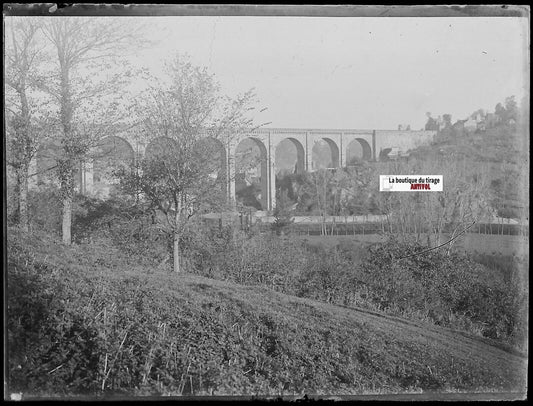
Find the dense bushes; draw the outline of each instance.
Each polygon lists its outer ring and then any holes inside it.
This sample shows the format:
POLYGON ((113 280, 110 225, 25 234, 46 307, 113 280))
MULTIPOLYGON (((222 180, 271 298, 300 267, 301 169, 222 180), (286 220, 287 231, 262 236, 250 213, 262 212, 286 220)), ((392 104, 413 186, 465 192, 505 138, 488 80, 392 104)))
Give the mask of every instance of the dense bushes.
MULTIPOLYGON (((488 369, 478 364, 493 347, 486 346, 463 358, 461 343, 438 352, 439 340, 430 344, 418 343, 412 336, 427 332, 413 325, 398 325, 396 321, 329 307, 262 289, 249 288, 190 275, 177 275, 167 272, 151 274, 142 266, 128 264, 124 253, 108 246, 94 243, 66 248, 46 234, 35 233, 30 237, 13 229, 9 237, 8 311, 9 393, 21 392, 30 400, 32 396, 115 395, 276 395, 381 393, 426 390, 477 390, 488 387, 509 390, 521 384, 516 356, 510 363, 504 362, 505 372, 501 373, 499 368, 488 369), (401 327, 396 331, 389 331, 390 326, 401 327)), ((444 332, 435 329, 430 337, 444 332)), ((270 248, 278 243, 269 239, 270 248)), ((335 272, 320 275, 327 278, 335 272)))
POLYGON ((341 305, 358 306, 431 322, 497 339, 503 339, 518 345, 522 345, 525 335, 525 320, 527 307, 525 290, 520 287, 517 267, 513 271, 515 275, 506 277, 487 269, 463 253, 435 250, 416 255, 427 248, 413 242, 401 242, 394 239, 370 246, 365 256, 356 262, 349 250, 338 247, 329 249, 306 246, 302 241, 285 236, 280 238, 273 234, 252 234, 232 233, 228 229, 223 236, 213 237, 206 235, 197 239, 203 250, 200 255, 192 239, 186 250, 186 256, 197 255, 210 260, 195 263, 191 271, 207 276, 234 281, 242 284, 261 285, 285 293, 341 305))
MULTIPOLYGON (((230 225, 214 227, 198 219, 190 223, 180 242, 183 258, 184 268, 190 272, 213 278, 233 281, 240 284, 261 285, 280 292, 346 306, 356 306, 379 310, 409 318, 419 319, 522 345, 527 329, 527 281, 519 277, 524 265, 515 261, 507 267, 493 259, 474 259, 454 251, 449 254, 441 249, 414 256, 425 248, 413 242, 402 242, 391 239, 386 244, 372 244, 364 255, 356 258, 349 247, 321 248, 308 246, 301 240, 285 235, 279 236, 279 228, 274 227, 271 233, 262 234, 255 230, 245 233, 230 225)), ((97 242, 115 247, 127 255, 128 260, 147 265, 147 269, 164 266, 170 269, 170 249, 168 236, 157 224, 152 213, 126 201, 102 201, 79 196, 75 201, 73 228, 74 241, 78 243, 97 242)), ((38 228, 59 229, 60 214, 53 189, 39 191, 39 200, 32 199, 39 221, 38 228)))
POLYGON ((149 279, 145 275, 125 270, 126 256, 117 250, 103 245, 87 244, 81 249, 64 249, 59 252, 53 241, 45 241, 50 237, 36 233, 29 248, 23 235, 13 233, 10 237, 9 268, 8 329, 10 390, 33 394, 54 395, 113 392, 127 390, 141 394, 160 393, 163 389, 174 394, 186 394, 216 388, 219 380, 224 378, 223 366, 215 362, 217 354, 222 351, 217 341, 217 332, 206 331, 206 327, 223 329, 224 321, 205 320, 206 314, 185 305, 185 297, 162 294, 158 278, 149 279), (201 375, 205 378, 210 375, 189 368, 193 356, 195 365, 213 369, 213 382, 195 379, 201 375), (207 341, 204 353, 191 351, 202 337, 207 341), (39 261, 48 249, 52 249, 52 261, 44 263, 39 261))
MULTIPOLYGON (((111 245, 120 249, 136 260, 148 264, 165 264, 169 256, 169 251, 167 246, 169 242, 168 234, 156 224, 155 213, 148 208, 137 204, 124 196, 114 199, 102 200, 78 194, 74 196, 72 208, 72 241, 77 244, 93 242, 99 242, 111 245)), ((52 185, 42 185, 37 189, 30 190, 28 197, 31 229, 37 231, 44 231, 53 235, 59 236, 61 231, 62 211, 62 206, 58 188, 52 185)))
POLYGON ((11 235, 8 267, 9 271, 8 287, 9 291, 8 308, 8 339, 10 355, 9 362, 11 374, 10 379, 13 389, 23 388, 30 391, 38 389, 51 392, 94 389, 93 381, 97 380, 97 367, 99 354, 98 332, 92 324, 88 314, 81 306, 77 306, 81 298, 92 297, 87 283, 78 283, 80 275, 75 275, 56 269, 50 269, 48 264, 38 262, 30 247, 24 246, 11 235), (74 278, 76 283, 72 284, 74 278))
POLYGON ((78 243, 92 241, 105 240, 137 260, 150 265, 155 263, 160 264, 168 258, 168 247, 169 241, 168 234, 156 224, 154 213, 142 207, 123 200, 109 200, 105 201, 79 196, 73 220, 73 240, 78 243))
POLYGON ((403 259, 399 259, 421 251, 425 248, 412 243, 401 243, 391 239, 385 244, 372 246, 371 252, 361 269, 365 284, 373 286, 373 301, 378 303, 385 310, 392 308, 404 315, 414 311, 425 314, 436 323, 457 328, 481 332, 485 337, 509 339, 520 343, 524 338, 519 319, 524 316, 524 296, 516 278, 505 279, 474 261, 465 254, 454 252, 448 255, 443 250, 435 250, 403 259))
MULTIPOLYGON (((189 275, 179 275, 132 263, 138 259, 103 240, 66 248, 45 233, 35 232, 30 236, 13 229, 9 232, 8 294, 9 391, 45 396, 85 393, 172 394, 219 394, 328 393, 361 393, 377 387, 392 391, 453 387, 471 389, 478 386, 510 385, 509 376, 478 369, 468 360, 458 370, 458 363, 431 345, 417 347, 408 330, 398 342, 395 335, 360 319, 364 312, 350 320, 350 310, 330 321, 342 309, 322 308, 318 302, 304 302, 263 289, 250 289, 189 275), (439 369, 439 375, 432 373, 428 366, 439 369)), ((372 255, 357 266, 340 250, 312 251, 303 243, 270 235, 242 235, 227 227, 202 240, 200 232, 183 246, 191 267, 208 271, 218 278, 230 279, 339 304, 366 306, 392 312, 400 311, 399 303, 405 298, 413 301, 401 308, 409 310, 418 305, 412 287, 422 278, 430 290, 433 283, 418 275, 404 274, 401 266, 393 265, 387 246, 374 245, 372 255), (407 276, 402 279, 392 278, 399 293, 390 289, 380 295, 380 288, 390 283, 387 267, 407 276), (210 256, 194 261, 191 255, 199 244, 210 256)), ((490 312, 499 310, 490 303, 499 303, 504 309, 504 298, 485 290, 470 293, 490 312)), ((458 302, 466 309, 479 310, 478 302, 458 302)), ((443 294, 444 305, 450 300, 443 294)))
MULTIPOLYGON (((59 234, 61 229, 62 206, 58 188, 51 185, 42 185, 37 189, 31 189, 28 194, 28 205, 29 221, 32 229, 43 230, 55 234, 59 234)), ((76 198, 73 204, 73 210, 76 211, 76 198)))

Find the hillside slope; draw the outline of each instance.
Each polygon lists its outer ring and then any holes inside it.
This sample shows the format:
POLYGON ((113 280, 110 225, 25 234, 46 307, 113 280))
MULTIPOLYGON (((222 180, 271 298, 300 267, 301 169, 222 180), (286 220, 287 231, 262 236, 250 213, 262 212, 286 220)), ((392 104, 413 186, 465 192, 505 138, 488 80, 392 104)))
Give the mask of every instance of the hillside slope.
POLYGON ((70 396, 81 393, 99 395, 103 393, 183 395, 257 395, 352 394, 433 391, 476 391, 524 393, 526 386, 526 358, 481 339, 431 325, 409 321, 359 309, 351 309, 286 295, 256 287, 243 286, 186 274, 178 275, 143 269, 117 251, 98 245, 64 247, 45 236, 29 236, 10 230, 8 241, 8 307, 10 392, 22 392, 24 397, 41 396, 70 396))
POLYGON ((438 136, 432 144, 414 149, 410 151, 410 157, 431 162, 442 160, 457 166, 467 166, 470 171, 481 171, 487 177, 493 197, 493 205, 502 217, 522 218, 529 209, 529 132, 527 127, 502 126, 490 128, 483 132, 460 135, 453 137, 438 136))

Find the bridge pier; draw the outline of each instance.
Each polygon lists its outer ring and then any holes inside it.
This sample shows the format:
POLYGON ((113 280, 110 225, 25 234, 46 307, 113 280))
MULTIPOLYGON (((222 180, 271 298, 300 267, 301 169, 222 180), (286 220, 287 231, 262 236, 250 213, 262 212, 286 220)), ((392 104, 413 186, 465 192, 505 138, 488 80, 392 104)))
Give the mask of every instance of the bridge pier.
POLYGON ((310 144, 310 136, 308 130, 305 134, 305 170, 310 173, 313 169, 312 156, 312 147, 310 144))
POLYGON ((347 165, 347 154, 343 145, 344 137, 344 132, 342 132, 340 136, 340 146, 339 150, 340 156, 340 161, 339 163, 341 168, 345 168, 347 165))
POLYGON ((270 211, 274 210, 276 206, 276 177, 275 154, 275 147, 272 143, 271 133, 269 131, 268 138, 268 145, 269 143, 268 154, 268 197, 267 210, 270 211))
POLYGON ((372 161, 376 162, 377 161, 376 146, 376 130, 373 130, 372 133, 372 161))

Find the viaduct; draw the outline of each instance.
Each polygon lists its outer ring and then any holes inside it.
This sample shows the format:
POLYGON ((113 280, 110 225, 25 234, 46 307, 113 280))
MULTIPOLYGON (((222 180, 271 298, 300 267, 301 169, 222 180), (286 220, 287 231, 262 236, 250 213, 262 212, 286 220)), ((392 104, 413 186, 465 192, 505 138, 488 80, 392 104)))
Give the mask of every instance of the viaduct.
MULTIPOLYGON (((239 146, 244 142, 257 146, 261 156, 259 181, 261 186, 261 196, 260 200, 263 210, 271 210, 275 208, 276 184, 276 153, 279 147, 287 146, 287 140, 295 147, 291 148, 296 151, 294 166, 296 173, 311 172, 319 168, 313 157, 313 148, 318 141, 328 145, 331 159, 328 167, 335 168, 346 167, 354 157, 368 161, 378 161, 386 159, 390 152, 405 152, 416 147, 429 144, 435 137, 437 131, 385 130, 361 130, 261 128, 250 132, 240 134, 225 145, 221 141, 215 140, 219 145, 220 149, 221 168, 227 180, 227 195, 229 203, 235 201, 236 174, 239 160, 239 146), (354 156, 354 146, 357 151, 358 156, 354 156)), ((103 175, 110 159, 114 162, 140 159, 150 152, 159 139, 146 142, 141 139, 132 137, 127 131, 117 131, 115 135, 103 139, 100 144, 110 152, 111 157, 104 162, 97 159, 81 164, 78 182, 80 192, 85 194, 105 197, 114 181, 103 175)), ((46 181, 47 169, 54 167, 53 158, 44 151, 51 151, 48 147, 38 151, 32 165, 37 176, 30 182, 30 187, 46 181)))

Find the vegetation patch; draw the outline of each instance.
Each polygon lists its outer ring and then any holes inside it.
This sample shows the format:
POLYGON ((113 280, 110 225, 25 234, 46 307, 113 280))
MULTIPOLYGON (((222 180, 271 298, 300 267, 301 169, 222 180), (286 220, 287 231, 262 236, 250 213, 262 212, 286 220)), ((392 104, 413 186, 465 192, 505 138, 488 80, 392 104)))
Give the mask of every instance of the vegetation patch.
POLYGON ((31 237, 10 229, 8 281, 8 329, 10 390, 31 397, 50 393, 66 396, 86 393, 107 396, 119 393, 143 395, 232 394, 271 395, 390 393, 420 390, 516 390, 523 387, 523 359, 475 339, 425 324, 404 324, 388 316, 335 306, 259 288, 248 287, 188 274, 178 275, 162 271, 147 272, 144 267, 131 266, 118 249, 90 244, 65 247, 41 233, 31 237), (496 359, 498 364, 487 363, 487 356, 496 359), (471 347, 468 354, 461 349, 471 347))

